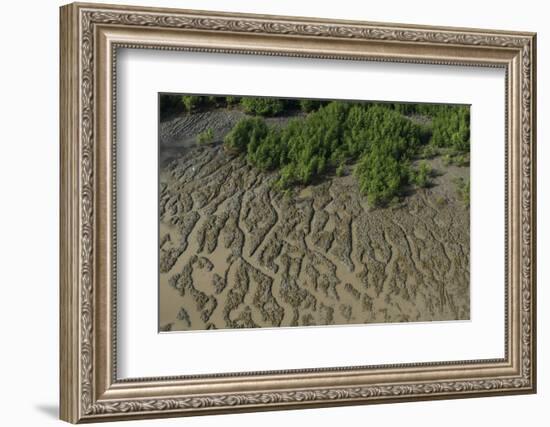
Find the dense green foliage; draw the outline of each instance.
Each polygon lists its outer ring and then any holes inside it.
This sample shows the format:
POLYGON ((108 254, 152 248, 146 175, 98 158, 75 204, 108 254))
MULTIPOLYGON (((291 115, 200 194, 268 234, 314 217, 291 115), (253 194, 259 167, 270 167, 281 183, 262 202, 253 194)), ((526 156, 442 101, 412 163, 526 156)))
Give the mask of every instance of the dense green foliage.
MULTIPOLYGON (((398 197, 407 184, 425 188, 431 184, 432 171, 428 162, 422 161, 414 168, 415 159, 430 159, 441 154, 445 163, 463 166, 469 164, 469 142, 470 126, 469 107, 430 104, 392 103, 361 103, 305 99, 298 100, 259 97, 165 96, 160 101, 161 115, 176 110, 191 112, 223 107, 239 108, 249 115, 238 122, 226 136, 224 142, 228 150, 245 155, 250 164, 264 171, 278 170, 277 187, 288 192, 295 185, 306 185, 331 173, 341 176, 352 171, 358 181, 359 187, 371 205, 384 205, 398 197), (278 115, 293 116, 283 127, 268 124, 264 118, 278 115)), ((209 143, 213 141, 213 130, 209 129, 197 136, 198 143, 209 143)), ((469 200, 469 182, 460 186, 460 198, 469 200)))
POLYGON ((430 165, 425 161, 421 161, 417 169, 411 170, 410 179, 416 186, 423 188, 428 187, 431 183, 430 179, 432 175, 432 169, 430 165))
POLYGON ((469 151, 470 127, 469 107, 465 106, 446 106, 440 108, 440 111, 434 115, 432 126, 433 130, 433 134, 431 142, 435 147, 446 147, 451 148, 456 151, 463 152, 469 151))
POLYGON ((433 118, 440 114, 447 114, 449 111, 464 108, 468 111, 468 107, 462 106, 458 106, 443 104, 412 103, 386 103, 387 107, 393 109, 402 114, 407 116, 416 115, 429 117, 433 118))
POLYGON ((206 104, 206 100, 205 97, 197 96, 182 96, 181 100, 184 107, 187 112, 193 112, 197 110, 202 106, 206 104))
POLYGON ((303 99, 299 101, 299 104, 300 108, 303 112, 308 113, 314 111, 318 109, 323 105, 322 101, 311 99, 303 99))
POLYGON ((201 96, 192 95, 190 96, 181 96, 181 102, 186 112, 194 112, 210 108, 217 108, 225 106, 228 104, 227 99, 229 97, 201 96))
POLYGON ((302 118, 291 119, 285 128, 269 127, 261 118, 246 118, 240 121, 228 135, 225 142, 229 148, 245 154, 249 163, 263 170, 280 169, 280 177, 277 184, 280 188, 287 188, 295 184, 307 184, 331 170, 342 174, 346 163, 358 162, 355 172, 362 192, 366 194, 370 203, 374 205, 388 202, 399 193, 401 186, 408 178, 408 160, 415 152, 420 143, 419 127, 392 109, 377 105, 332 102, 302 118))
POLYGON ((380 146, 375 146, 370 150, 366 151, 359 161, 355 170, 355 174, 358 180, 360 191, 365 194, 370 205, 379 205, 387 203, 396 197, 401 187, 406 181, 408 174, 407 163, 401 162, 390 154, 387 150, 380 146))
POLYGON ((240 102, 241 105, 246 113, 254 115, 265 116, 275 116, 283 112, 285 108, 285 100, 277 98, 248 97, 243 97, 240 102))
MULTIPOLYGON (((183 95, 183 96, 164 94, 160 97, 160 112, 164 115, 179 111, 183 111, 190 113, 216 108, 225 107, 240 107, 244 112, 248 114, 268 117, 291 112, 302 108, 300 101, 289 99, 257 97, 219 96, 183 95)), ((318 108, 324 102, 312 100, 305 100, 303 108, 306 112, 312 111, 318 108)))
POLYGON ((252 145, 257 143, 262 140, 263 141, 268 133, 269 129, 264 120, 260 118, 245 118, 238 122, 230 132, 226 136, 224 141, 226 146, 231 150, 239 152, 246 152, 249 144, 252 145))
POLYGON ((391 103, 393 104, 388 104, 389 106, 398 112, 404 115, 407 115, 418 114, 417 108, 417 104, 407 103, 391 103))

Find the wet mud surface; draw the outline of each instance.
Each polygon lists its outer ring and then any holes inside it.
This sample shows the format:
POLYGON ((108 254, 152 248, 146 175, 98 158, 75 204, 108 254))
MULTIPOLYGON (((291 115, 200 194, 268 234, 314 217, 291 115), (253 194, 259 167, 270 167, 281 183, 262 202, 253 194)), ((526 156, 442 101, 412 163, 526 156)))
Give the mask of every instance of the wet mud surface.
POLYGON ((369 208, 351 173, 341 177, 332 176, 316 184, 298 188, 290 198, 271 188, 277 174, 263 173, 248 165, 245 159, 224 151, 221 138, 241 116, 241 112, 207 112, 178 118, 162 123, 160 131, 159 236, 159 330, 165 331, 427 321, 460 320, 470 318, 469 268, 470 238, 469 210, 459 199, 453 182, 457 177, 469 178, 469 167, 445 166, 439 157, 429 161, 436 172, 431 188, 411 190, 398 206, 374 209, 369 208), (214 130, 214 142, 206 145, 196 144, 196 135, 209 127, 214 130))

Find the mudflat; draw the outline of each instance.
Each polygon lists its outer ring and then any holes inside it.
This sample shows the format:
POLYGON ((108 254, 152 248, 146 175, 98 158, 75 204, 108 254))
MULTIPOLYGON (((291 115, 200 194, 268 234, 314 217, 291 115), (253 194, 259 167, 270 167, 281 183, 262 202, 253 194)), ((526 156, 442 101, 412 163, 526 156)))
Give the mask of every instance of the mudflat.
POLYGON ((426 321, 463 320, 470 317, 470 229, 469 210, 457 194, 455 182, 457 178, 469 179, 469 167, 445 164, 439 155, 427 161, 435 172, 429 188, 412 188, 400 202, 390 207, 370 208, 361 193, 349 167, 342 176, 330 175, 307 186, 298 187, 289 195, 272 188, 278 174, 262 172, 247 163, 245 158, 224 149, 223 137, 242 116, 243 112, 216 110, 179 116, 160 123, 159 253, 159 329, 165 331, 426 321), (211 128, 214 140, 207 144, 197 144, 196 135, 211 128))

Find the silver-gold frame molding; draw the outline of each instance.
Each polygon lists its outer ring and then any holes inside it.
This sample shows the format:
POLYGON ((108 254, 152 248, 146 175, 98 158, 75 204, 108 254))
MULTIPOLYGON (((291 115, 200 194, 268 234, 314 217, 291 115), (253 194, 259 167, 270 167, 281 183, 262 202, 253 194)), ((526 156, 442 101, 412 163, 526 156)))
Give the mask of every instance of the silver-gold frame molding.
POLYGON ((536 392, 535 289, 536 267, 535 102, 536 36, 532 33, 345 21, 89 4, 73 4, 61 7, 60 64, 61 210, 60 227, 60 418, 73 423, 84 422, 296 408, 527 393, 536 392), (506 72, 506 125, 505 224, 506 258, 505 350, 503 359, 245 373, 166 378, 116 379, 116 209, 115 205, 116 53, 119 47, 323 58, 502 67, 506 72))

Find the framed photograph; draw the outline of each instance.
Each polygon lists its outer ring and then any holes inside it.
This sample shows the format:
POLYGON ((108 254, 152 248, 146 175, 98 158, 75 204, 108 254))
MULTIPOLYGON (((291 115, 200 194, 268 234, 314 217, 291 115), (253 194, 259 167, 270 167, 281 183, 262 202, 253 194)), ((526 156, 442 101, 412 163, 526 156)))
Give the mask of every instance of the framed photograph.
POLYGON ((419 26, 76 3, 61 7, 61 215, 60 352, 61 418, 71 423, 526 393, 536 392, 535 278, 536 194, 535 151, 536 38, 534 33, 419 26))

